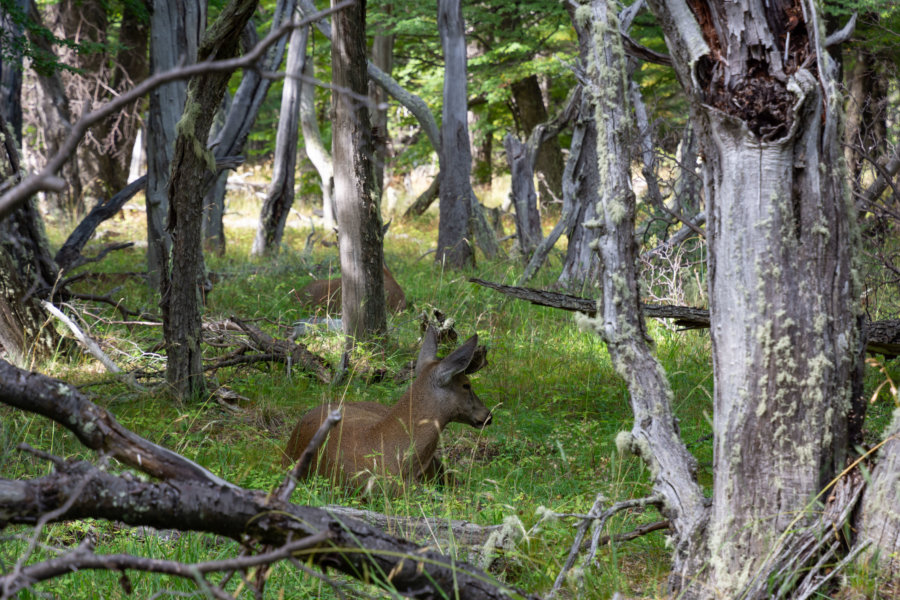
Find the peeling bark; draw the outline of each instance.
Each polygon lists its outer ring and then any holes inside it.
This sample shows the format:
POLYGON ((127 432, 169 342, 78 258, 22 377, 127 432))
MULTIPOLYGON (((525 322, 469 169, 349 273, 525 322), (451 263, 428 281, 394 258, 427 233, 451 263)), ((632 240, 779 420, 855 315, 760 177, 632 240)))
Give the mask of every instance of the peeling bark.
MULTIPOLYGON (((634 141, 635 129, 628 94, 628 81, 623 44, 616 15, 605 0, 593 0, 590 6, 591 34, 587 62, 590 84, 585 91, 592 99, 598 136, 597 147, 600 182, 597 218, 584 225, 598 232, 595 248, 601 263, 601 291, 595 318, 581 317, 580 323, 595 330, 605 341, 616 372, 627 381, 634 420, 632 431, 620 433, 616 445, 641 457, 649 466, 655 493, 662 497, 662 513, 672 523, 674 552, 672 588, 676 592, 702 567, 705 551, 705 529, 709 512, 696 477, 697 462, 680 439, 679 428, 672 409, 672 392, 663 369, 653 354, 650 339, 644 324, 636 272, 637 247, 634 240, 635 196, 631 186, 631 147, 634 141)), ((580 7, 575 19, 586 17, 587 7, 580 7)))
POLYGON ((809 503, 844 465, 848 449, 848 415, 858 336, 856 315, 859 286, 853 274, 852 257, 858 242, 845 186, 839 141, 840 98, 836 91, 835 66, 825 49, 817 3, 797 0, 763 4, 747 0, 723 4, 698 0, 648 1, 663 27, 679 80, 692 99, 692 113, 704 157, 708 224, 711 326, 715 388, 714 494, 709 530, 708 571, 691 589, 693 594, 756 597, 747 587, 768 555, 791 543, 792 535, 810 523, 814 507, 809 503))

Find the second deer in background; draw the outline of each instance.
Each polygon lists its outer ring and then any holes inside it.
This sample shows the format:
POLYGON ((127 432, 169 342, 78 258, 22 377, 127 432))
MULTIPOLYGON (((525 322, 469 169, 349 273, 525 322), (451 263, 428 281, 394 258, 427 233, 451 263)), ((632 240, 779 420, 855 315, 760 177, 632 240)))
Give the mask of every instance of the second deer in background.
MULTIPOLYGON (((303 304, 311 307, 324 308, 330 313, 341 312, 341 298, 342 278, 337 278, 316 280, 309 283, 296 293, 298 300, 303 304)), ((383 265, 384 283, 386 299, 386 307, 393 312, 400 312, 406 308, 406 300, 404 292, 392 275, 386 265, 383 265)))

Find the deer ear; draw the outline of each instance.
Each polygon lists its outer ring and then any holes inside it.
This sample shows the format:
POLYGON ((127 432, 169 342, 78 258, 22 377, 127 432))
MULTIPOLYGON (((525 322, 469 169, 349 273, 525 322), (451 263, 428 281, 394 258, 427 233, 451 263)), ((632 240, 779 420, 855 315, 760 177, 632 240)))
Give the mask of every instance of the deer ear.
POLYGON ((486 346, 481 345, 476 347, 471 361, 464 371, 464 373, 468 375, 473 374, 487 366, 487 352, 488 350, 486 346))
POLYGON ((455 375, 465 372, 472 360, 477 346, 478 339, 477 334, 471 337, 463 344, 443 359, 441 361, 434 370, 434 375, 436 383, 440 386, 446 386, 455 375))
POLYGON ((425 364, 436 359, 437 349, 437 333, 435 329, 429 325, 426 330, 418 358, 416 362, 415 374, 418 376, 425 364))

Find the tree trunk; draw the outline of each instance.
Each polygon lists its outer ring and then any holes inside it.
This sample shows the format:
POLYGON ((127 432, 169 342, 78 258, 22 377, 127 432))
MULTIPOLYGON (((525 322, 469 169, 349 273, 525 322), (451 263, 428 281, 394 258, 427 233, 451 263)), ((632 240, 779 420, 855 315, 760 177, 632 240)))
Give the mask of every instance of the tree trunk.
MULTIPOLYGON (((385 169, 390 156, 387 107, 388 95, 385 89, 370 80, 369 85, 369 97, 373 104, 372 119, 373 141, 375 149, 374 170, 379 199, 383 194, 385 176, 385 169)), ((393 68, 393 50, 395 35, 383 32, 378 32, 373 36, 372 45, 372 57, 371 62, 382 71, 390 76, 393 68)), ((392 14, 392 7, 389 3, 381 8, 388 17, 392 14)))
MULTIPOLYGON (((216 254, 218 256, 224 256, 226 249, 226 240, 224 228, 225 196, 229 170, 225 170, 218 173, 212 186, 208 188, 203 203, 203 243, 204 251, 216 254)), ((228 92, 226 90, 219 108, 216 112, 210 132, 210 136, 214 138, 219 135, 225 124, 226 115, 229 113, 231 104, 228 92)))
POLYGON ((680 439, 679 428, 672 409, 672 392, 663 370, 654 355, 644 323, 636 271, 637 247, 634 240, 635 196, 631 186, 631 152, 635 136, 635 126, 629 101, 623 42, 617 28, 616 14, 606 0, 592 0, 591 7, 593 33, 579 28, 579 37, 588 45, 586 72, 592 75, 586 94, 594 109, 600 178, 597 218, 585 223, 586 228, 599 231, 594 247, 600 259, 601 289, 596 317, 582 319, 604 339, 617 372, 627 383, 635 422, 629 434, 616 437, 617 446, 640 455, 650 468, 654 492, 661 497, 662 513, 672 523, 674 556, 673 569, 676 579, 691 576, 702 563, 694 562, 703 552, 707 512, 702 491, 696 480, 696 461, 680 439))
MULTIPOLYGON (((33 107, 34 113, 28 121, 34 120, 36 138, 32 144, 36 149, 40 149, 41 159, 46 160, 57 153, 60 147, 71 131, 73 117, 68 96, 59 70, 33 63, 37 85, 28 103, 33 107)), ((83 203, 83 194, 78 154, 74 153, 63 165, 60 175, 69 187, 65 192, 47 194, 51 205, 62 214, 77 212, 79 203, 83 203)), ((29 42, 51 57, 57 56, 54 47, 44 36, 36 35, 32 29, 27 29, 29 42)), ((43 26, 42 16, 33 0, 21 0, 21 3, 27 6, 29 19, 37 25, 43 26)), ((18 122, 10 121, 21 138, 22 118, 20 114, 18 122)), ((21 77, 21 73, 17 72, 17 77, 21 77)))
MULTIPOLYGON (((107 44, 109 23, 105 2, 101 0, 62 0, 56 4, 48 5, 48 20, 51 27, 60 37, 77 43, 102 47, 107 44)), ((112 77, 108 64, 108 57, 103 51, 82 52, 72 48, 60 46, 60 57, 64 63, 74 67, 79 71, 63 71, 62 78, 74 118, 86 112, 87 107, 96 100, 98 90, 110 85, 112 77)), ((80 216, 85 212, 85 197, 103 197, 107 195, 99 174, 100 154, 106 152, 101 136, 102 132, 100 128, 94 132, 95 138, 79 145, 77 150, 82 192, 80 196, 66 198, 68 205, 61 207, 63 212, 73 216, 80 216)))
MULTIPOLYGON (((184 113, 178 125, 169 189, 169 209, 167 229, 173 240, 171 269, 165 268, 161 297, 167 357, 167 381, 174 394, 181 400, 199 399, 205 391, 202 364, 200 298, 201 281, 204 277, 202 249, 202 203, 205 193, 204 184, 215 172, 215 156, 206 148, 213 115, 222 100, 231 72, 217 72, 195 76, 189 80, 184 113)), ((237 55, 242 31, 257 5, 256 0, 232 0, 223 10, 205 35, 197 53, 198 61, 227 59, 237 55)), ((165 256, 162 263, 168 268, 168 260, 165 256)))
MULTIPOLYGON (((147 242, 147 264, 149 281, 152 289, 159 289, 166 273, 164 262, 171 250, 172 241, 165 229, 168 211, 168 186, 176 133, 175 127, 183 112, 186 89, 185 81, 175 81, 159 87, 150 92, 147 130, 147 164, 148 180, 146 194, 147 242)), ((183 60, 187 63, 195 63, 197 53, 197 46, 205 24, 205 2, 198 0, 188 0, 181 5, 166 2, 156 3, 151 18, 150 68, 152 75, 174 68, 183 60)))
POLYGON ((304 82, 300 79, 306 58, 306 49, 309 30, 309 26, 293 29, 290 37, 285 78, 276 138, 275 158, 271 183, 261 211, 260 219, 251 250, 252 256, 273 255, 278 253, 287 218, 294 201, 294 184, 297 153, 300 97, 302 87, 313 87, 312 83, 304 82))
POLYGON ((504 137, 504 145, 511 174, 511 189, 510 193, 515 211, 517 239, 520 253, 526 262, 543 237, 534 183, 535 153, 540 153, 541 143, 535 149, 528 143, 523 144, 517 137, 510 133, 504 137))
POLYGON ((879 72, 877 58, 871 50, 859 43, 855 53, 855 61, 849 77, 844 138, 845 145, 844 154, 855 195, 862 191, 862 177, 864 162, 877 160, 884 152, 885 144, 885 120, 889 78, 884 74, 879 72))
MULTIPOLYGON (((53 326, 46 326, 47 316, 35 292, 39 289, 50 289, 49 285, 56 282, 56 268, 50 256, 42 221, 35 202, 32 198, 0 221, 0 345, 15 362, 23 363, 27 356, 41 361, 51 356, 59 347, 60 337, 53 326)), ((5 132, 0 143, 0 182, 5 183, 19 176, 20 170, 17 143, 21 144, 21 69, 11 56, 5 56, 0 68, 0 131, 5 132), (13 139, 8 133, 10 129, 20 137, 13 139), (19 123, 18 133, 12 123, 19 123), (11 118, 11 125, 7 126, 7 118, 11 118)), ((12 24, 4 19, 4 34, 8 33, 12 24)))
MULTIPOLYGON (((539 177, 538 190, 538 199, 542 205, 547 205, 555 199, 562 199, 562 179, 564 163, 558 139, 554 137, 540 146, 535 163, 535 170, 539 177)), ((535 127, 548 120, 548 115, 536 74, 530 76, 511 84, 511 90, 518 117, 518 121, 521 125, 526 138, 530 136, 535 127)))
POLYGON ((467 111, 467 124, 470 134, 470 147, 473 158, 472 181, 474 185, 489 189, 492 184, 492 175, 493 129, 490 118, 490 108, 484 104, 481 111, 471 110, 467 111), (484 121, 488 124, 483 125, 484 121))
POLYGON ((876 553, 879 566, 883 571, 879 575, 895 582, 900 575, 900 514, 896 511, 900 505, 900 449, 900 410, 895 410, 892 423, 885 434, 887 441, 877 454, 878 464, 872 471, 870 481, 862 499, 862 505, 857 526, 860 540, 872 540, 873 544, 869 551, 870 555, 876 553))
MULTIPOLYGON (((594 220, 597 216, 596 205, 599 199, 597 193, 600 183, 597 152, 597 125, 590 116, 594 114, 594 108, 587 94, 583 94, 579 113, 581 121, 584 125, 584 133, 580 152, 573 166, 576 178, 580 183, 576 188, 574 195, 571 220, 572 226, 566 232, 568 243, 566 254, 557 283, 562 289, 579 294, 585 294, 597 284, 599 265, 597 254, 590 246, 597 237, 597 230, 586 228, 585 224, 594 220)), ((567 7, 572 22, 578 36, 579 48, 579 60, 582 65, 587 65, 591 44, 590 35, 576 17, 576 10, 570 3, 567 7)))
POLYGON ((386 318, 383 274, 383 240, 380 207, 376 190, 372 160, 374 155, 368 107, 355 99, 366 94, 367 77, 366 73, 365 0, 360 1, 333 16, 332 62, 333 83, 332 100, 334 111, 333 147, 335 170, 334 177, 341 264, 343 332, 351 339, 364 339, 386 331, 386 318))
POLYGON ((445 61, 440 159, 441 166, 439 231, 436 261, 453 268, 460 268, 474 265, 472 210, 470 198, 471 190, 470 174, 471 170, 471 157, 467 124, 467 96, 466 51, 463 20, 460 0, 438 0, 438 21, 445 61))
POLYGON ((847 418, 858 336, 855 314, 859 290, 852 274, 851 258, 856 247, 849 201, 843 184, 839 135, 840 105, 833 63, 823 48, 821 23, 815 2, 760 4, 747 0, 726 4, 696 0, 690 3, 649 1, 662 25, 680 82, 687 88, 704 158, 708 220, 710 308, 714 375, 714 486, 707 553, 697 546, 694 561, 709 567, 690 589, 698 596, 763 597, 754 587, 759 581, 791 586, 792 573, 769 572, 767 558, 778 554, 814 517, 811 501, 843 466, 847 453, 847 418))
MULTIPOLYGON (((218 131, 211 145, 217 158, 237 155, 241 153, 273 80, 264 74, 277 71, 282 63, 288 36, 283 36, 271 46, 257 64, 257 69, 245 69, 239 86, 228 108, 224 124, 218 131)), ((225 240, 223 222, 227 172, 223 172, 219 177, 217 184, 208 190, 205 205, 209 210, 207 214, 207 232, 206 245, 220 255, 225 253, 225 240)), ((296 0, 278 0, 273 11, 271 30, 276 29, 293 16, 296 5, 296 0)), ((249 22, 245 28, 243 44, 248 48, 254 46, 257 41, 256 28, 249 22)))
MULTIPOLYGON (((302 85, 300 89, 300 119, 306 153, 319 175, 321 182, 323 214, 323 227, 330 232, 335 226, 334 187, 334 170, 331 156, 324 144, 318 124, 315 103, 315 85, 302 85)), ((303 69, 303 75, 306 81, 310 81, 315 77, 313 60, 306 60, 303 69)))

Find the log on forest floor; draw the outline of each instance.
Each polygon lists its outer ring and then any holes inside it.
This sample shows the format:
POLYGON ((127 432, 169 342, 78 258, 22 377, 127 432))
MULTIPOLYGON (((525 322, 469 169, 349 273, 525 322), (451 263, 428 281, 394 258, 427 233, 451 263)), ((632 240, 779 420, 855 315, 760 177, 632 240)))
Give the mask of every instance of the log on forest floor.
MULTIPOLYGON (((596 300, 571 295, 553 291, 505 285, 476 278, 469 278, 470 282, 492 289, 517 299, 529 301, 533 304, 586 314, 593 317, 596 313, 596 300)), ((888 358, 900 357, 900 318, 872 322, 867 321, 864 326, 867 343, 866 348, 869 353, 881 354, 888 358)), ((710 324, 709 310, 691 307, 642 304, 645 316, 661 319, 674 319, 676 325, 688 329, 708 328, 710 324)))

